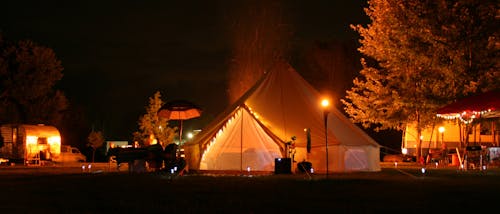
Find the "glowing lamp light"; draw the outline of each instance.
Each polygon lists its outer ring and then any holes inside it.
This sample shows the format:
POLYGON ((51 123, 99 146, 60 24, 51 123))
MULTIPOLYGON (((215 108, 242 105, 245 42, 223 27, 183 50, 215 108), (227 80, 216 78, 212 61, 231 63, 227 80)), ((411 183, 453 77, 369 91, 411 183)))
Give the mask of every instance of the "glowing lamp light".
POLYGON ((29 146, 31 144, 33 145, 37 144, 38 137, 36 136, 27 136, 26 138, 26 142, 29 146))
POLYGON ((51 145, 59 145, 61 144, 61 140, 60 136, 51 136, 53 137, 49 137, 47 140, 48 144, 51 145))
POLYGON ((187 133, 187 137, 190 139, 194 138, 193 137, 193 134, 190 132, 191 133, 187 133))
POLYGON ((427 173, 426 172, 426 169, 425 168, 421 168, 422 175, 423 174, 427 173))
POLYGON ((402 154, 407 155, 408 153, 408 149, 406 148, 402 148, 402 154))
POLYGON ((445 132, 445 128, 442 126, 438 128, 439 133, 444 133, 445 132))
POLYGON ((251 167, 249 165, 247 168, 247 172, 250 172, 251 171, 251 167))
POLYGON ((395 167, 397 168, 398 164, 398 162, 394 162, 395 167))
POLYGON ((330 101, 327 99, 323 99, 321 102, 321 107, 322 105, 325 109, 326 108, 330 105, 330 101))
POLYGON ((326 159, 325 157, 326 165, 326 178, 328 178, 329 166, 328 168, 329 163, 328 152, 328 136, 327 132, 328 128, 328 122, 327 122, 329 111, 329 107, 330 103, 329 99, 324 98, 324 99, 321 100, 321 105, 323 109, 324 126, 325 136, 325 151, 326 159))
POLYGON ((310 172, 310 173, 314 173, 314 168, 311 167, 310 172))

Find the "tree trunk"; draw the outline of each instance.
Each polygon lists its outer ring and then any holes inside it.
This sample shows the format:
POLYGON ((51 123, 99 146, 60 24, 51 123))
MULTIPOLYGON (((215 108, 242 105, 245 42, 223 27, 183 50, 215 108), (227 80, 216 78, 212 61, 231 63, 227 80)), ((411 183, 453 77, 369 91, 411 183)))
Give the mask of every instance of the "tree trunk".
POLYGON ((419 162, 420 162, 420 158, 422 155, 421 147, 422 141, 421 136, 420 138, 422 130, 417 125, 417 137, 416 154, 416 161, 419 162))
POLYGON ((419 162, 420 162, 421 154, 422 156, 421 147, 422 141, 421 137, 422 133, 422 130, 420 122, 420 115, 418 109, 416 112, 417 124, 416 122, 417 136, 416 154, 416 161, 419 162))

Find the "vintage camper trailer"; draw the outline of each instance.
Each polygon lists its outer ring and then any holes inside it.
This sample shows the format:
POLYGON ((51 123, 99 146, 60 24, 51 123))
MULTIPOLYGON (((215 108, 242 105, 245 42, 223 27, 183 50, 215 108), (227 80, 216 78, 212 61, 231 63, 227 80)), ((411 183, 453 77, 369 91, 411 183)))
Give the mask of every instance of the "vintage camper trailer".
POLYGON ((5 124, 0 126, 0 131, 4 144, 0 149, 0 157, 8 160, 13 163, 33 164, 37 165, 41 164, 41 161, 55 159, 60 155, 61 149, 61 137, 57 127, 39 124, 40 125, 16 124, 5 124))

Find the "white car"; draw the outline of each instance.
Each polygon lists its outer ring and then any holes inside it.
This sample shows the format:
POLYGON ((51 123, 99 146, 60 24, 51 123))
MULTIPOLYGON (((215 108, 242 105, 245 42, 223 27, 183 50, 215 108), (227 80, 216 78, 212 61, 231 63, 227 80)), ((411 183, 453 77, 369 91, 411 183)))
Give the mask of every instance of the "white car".
POLYGON ((60 156, 56 159, 53 161, 58 162, 86 162, 86 156, 81 153, 78 148, 69 146, 61 146, 61 151, 60 156))
POLYGON ((9 163, 9 159, 4 158, 0 158, 0 165, 5 165, 9 163))

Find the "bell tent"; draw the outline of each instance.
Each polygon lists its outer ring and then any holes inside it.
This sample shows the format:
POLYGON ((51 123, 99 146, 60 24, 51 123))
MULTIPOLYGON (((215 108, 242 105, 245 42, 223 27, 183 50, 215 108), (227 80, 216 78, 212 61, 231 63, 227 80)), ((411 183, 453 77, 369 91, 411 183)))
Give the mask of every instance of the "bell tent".
POLYGON ((275 162, 278 158, 291 157, 298 162, 305 160, 311 162, 313 169, 317 172, 326 172, 326 140, 328 140, 328 171, 335 172, 362 171, 380 171, 380 161, 379 157, 380 145, 335 108, 329 109, 327 128, 328 137, 325 139, 325 131, 323 110, 319 103, 322 96, 287 63, 281 63, 268 72, 236 102, 217 117, 189 142, 184 145, 187 161, 190 169, 216 171, 220 170, 227 171, 273 171, 275 162), (294 146, 294 155, 288 155, 292 146, 294 146), (310 154, 307 153, 308 138, 310 143, 310 154), (306 130, 309 130, 310 137, 307 137, 306 130))

